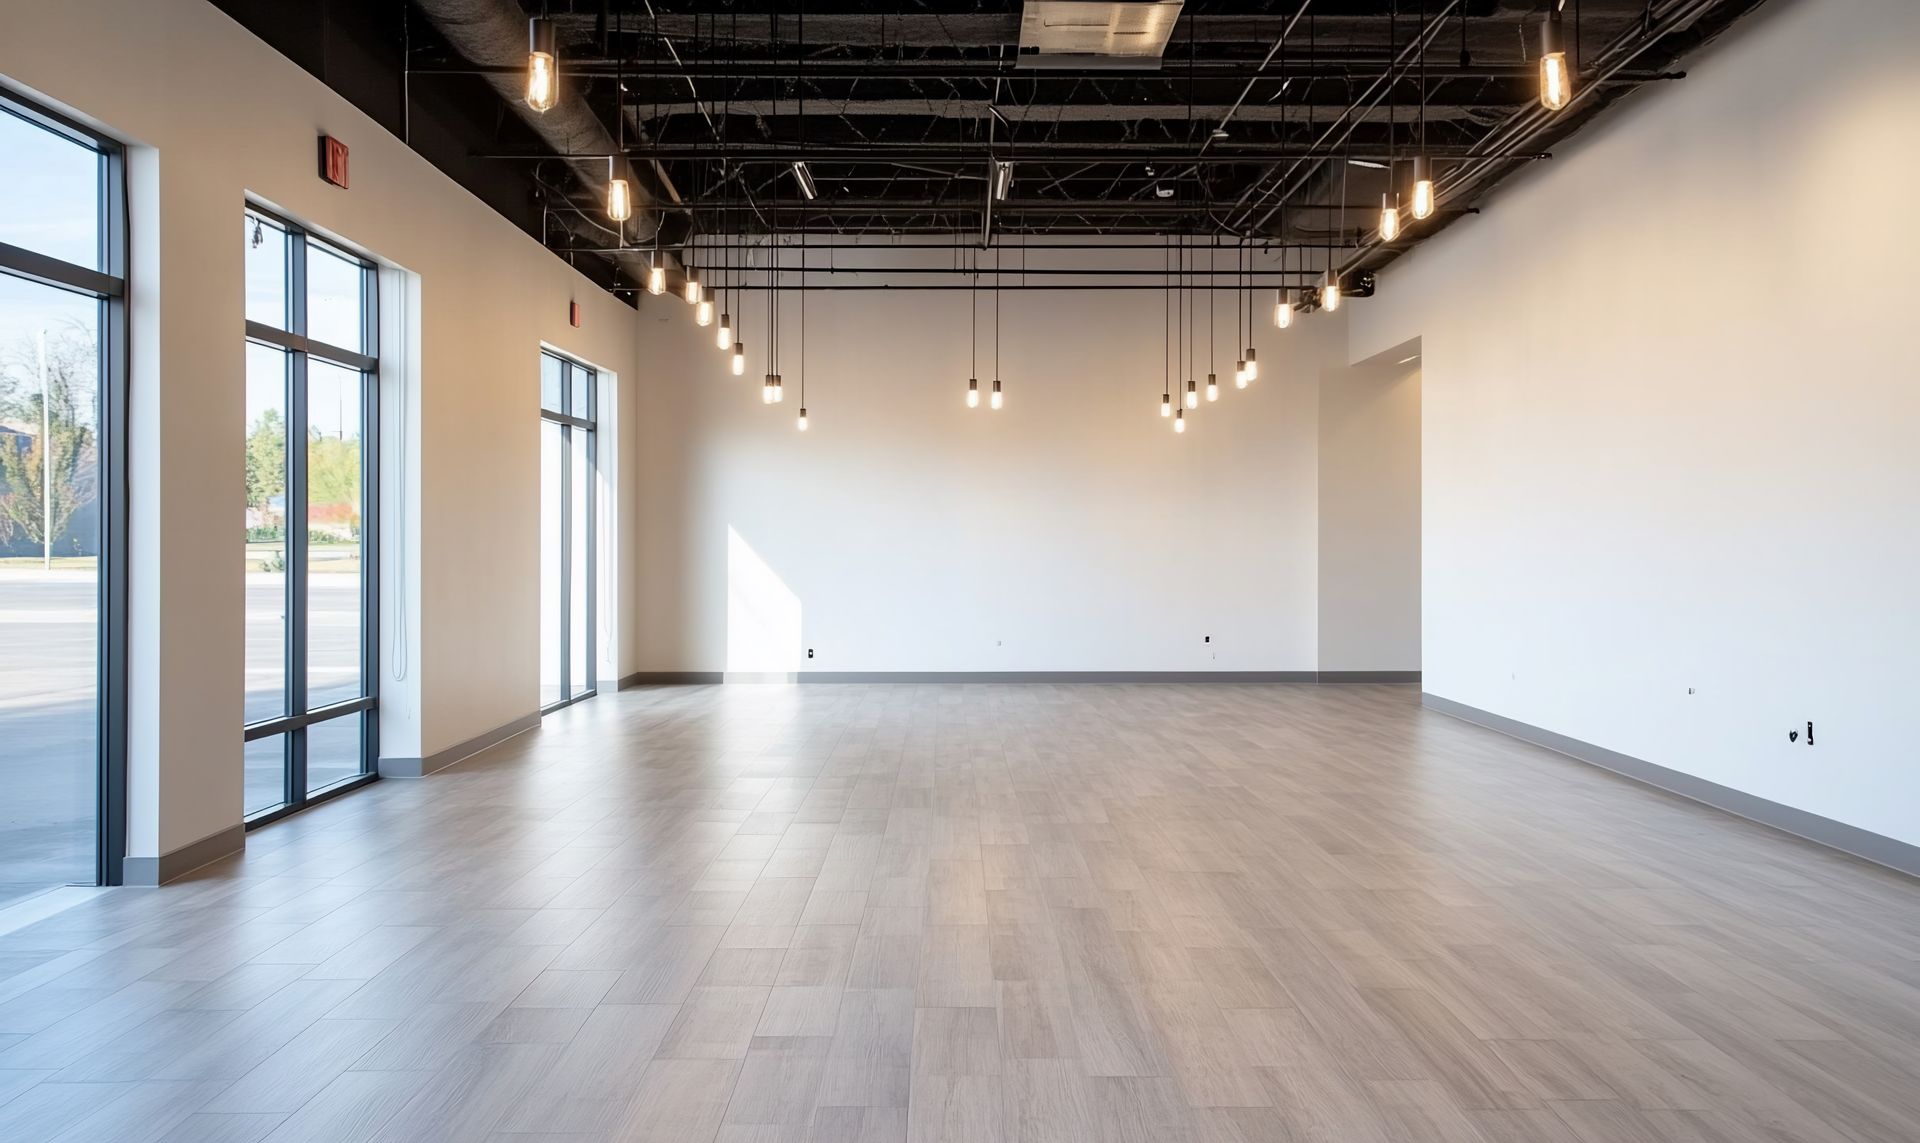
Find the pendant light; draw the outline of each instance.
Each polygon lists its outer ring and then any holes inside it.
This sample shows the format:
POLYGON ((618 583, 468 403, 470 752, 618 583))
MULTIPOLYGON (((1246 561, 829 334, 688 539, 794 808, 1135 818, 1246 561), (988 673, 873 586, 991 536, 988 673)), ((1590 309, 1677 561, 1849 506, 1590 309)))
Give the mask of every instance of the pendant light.
POLYGON ((647 282, 647 289, 650 294, 657 295, 663 295, 666 289, 666 278, 664 265, 659 261, 659 256, 656 251, 655 261, 650 265, 647 282))
POLYGON ((731 372, 733 376, 743 376, 745 371, 744 343, 736 341, 733 346, 731 358, 731 372))
POLYGON ((799 407, 797 421, 797 431, 805 432, 808 427, 806 404, 806 386, 807 374, 805 349, 806 345, 807 261, 807 234, 803 228, 800 233, 800 267, 799 300, 800 308, 799 351, 798 355, 800 384, 799 389, 799 407))
POLYGON ((970 349, 972 366, 967 386, 966 408, 979 408, 980 400, 977 360, 978 356, 978 281, 977 256, 972 256, 976 261, 969 292, 970 314, 970 349))
POLYGON ((1423 220, 1431 216, 1435 208, 1435 190, 1428 158, 1423 154, 1414 158, 1413 165, 1412 200, 1410 213, 1415 220, 1423 220))
MULTIPOLYGON (((1248 313, 1247 332, 1249 342, 1244 355, 1244 375, 1246 383, 1250 383, 1258 379, 1257 351, 1252 343, 1252 293, 1250 285, 1246 292, 1248 313)), ((1251 261, 1251 249, 1248 254, 1251 261)), ((1249 281, 1251 268, 1249 264, 1249 281)))
POLYGON ((1190 374, 1186 383, 1185 406, 1190 409, 1197 408, 1199 403, 1196 381, 1190 374))
POLYGON ((683 291, 683 297, 688 304, 697 306, 703 298, 703 290, 697 269, 691 267, 687 268, 683 291))
POLYGON ((525 101, 532 110, 543 113, 552 109, 557 103, 558 82, 555 25, 549 18, 543 16, 530 19, 527 81, 525 101))
POLYGON ((1183 434, 1186 430, 1186 424, 1184 418, 1185 409, 1176 410, 1174 422, 1174 432, 1183 434))
POLYGON ((1567 107, 1572 95, 1572 80, 1562 39, 1559 10, 1557 6, 1548 11, 1541 21, 1539 37, 1539 71, 1540 83, 1539 96, 1541 105, 1548 110, 1557 111, 1567 107))
POLYGON ((1171 371, 1171 344, 1170 325, 1171 303, 1171 247, 1163 242, 1163 306, 1162 323, 1163 345, 1163 393, 1160 411, 1161 418, 1171 418, 1173 411, 1173 401, 1170 381, 1171 371))
MULTIPOLYGON (((1236 358, 1233 379, 1236 388, 1244 390, 1248 384, 1245 357, 1236 358)), ((1244 239, 1237 252, 1237 269, 1242 279, 1245 279, 1247 259, 1247 246, 1244 239)), ((1239 340, 1239 310, 1236 298, 1236 345, 1239 340)), ((1247 315, 1248 338, 1251 339, 1252 316, 1250 309, 1247 315)))
MULTIPOLYGON (((1209 238, 1209 277, 1208 281, 1209 323, 1208 339, 1210 372, 1207 376, 1205 393, 1206 401, 1215 402, 1219 399, 1219 389, 1215 367, 1215 358, 1217 338, 1217 284, 1214 279, 1216 264, 1215 257, 1217 242, 1209 238)), ((1236 341, 1238 333, 1238 308, 1236 299, 1236 341)))
POLYGON ((712 324, 714 319, 714 306, 710 299, 703 297, 696 303, 696 324, 700 327, 706 327, 712 324))
POLYGON ((1000 410, 1003 406, 1002 384, 1000 377, 1000 281, 999 254, 996 248, 995 257, 994 317, 994 372, 989 399, 989 410, 1000 410))
POLYGON ((1413 160, 1412 179, 1411 213, 1414 220, 1424 220, 1433 214, 1435 207, 1435 191, 1429 159, 1426 150, 1426 105, 1428 94, 1424 65, 1427 40, 1425 33, 1425 5, 1423 0, 1419 10, 1421 34, 1419 57, 1419 88, 1420 94, 1419 117, 1419 152, 1413 160))
MULTIPOLYGON (((1382 192, 1378 231, 1381 243, 1390 243, 1398 237, 1400 232, 1400 218, 1397 192, 1390 189, 1382 192)), ((1391 189, 1394 176, 1397 135, 1397 105, 1394 99, 1394 84, 1389 82, 1387 95, 1388 109, 1388 157, 1387 162, 1388 182, 1391 189)), ((1389 4, 1389 37, 1388 54, 1390 60, 1397 58, 1397 2, 1389 4)))
POLYGON ((1276 289, 1273 318, 1275 327, 1283 330, 1291 327, 1294 311, 1290 291, 1286 289, 1276 289))
MULTIPOLYGON (((1341 286, 1338 274, 1330 267, 1324 275, 1320 291, 1321 306, 1328 313, 1336 312, 1341 306, 1341 286)), ((1328 257, 1331 258, 1331 250, 1328 257)))
POLYGON ((614 165, 617 160, 610 158, 607 203, 608 217, 615 222, 624 222, 630 219, 633 211, 630 187, 628 180, 614 176, 614 165))
POLYGON ((723 312, 720 317, 715 339, 716 347, 725 350, 731 347, 735 341, 731 315, 723 312))

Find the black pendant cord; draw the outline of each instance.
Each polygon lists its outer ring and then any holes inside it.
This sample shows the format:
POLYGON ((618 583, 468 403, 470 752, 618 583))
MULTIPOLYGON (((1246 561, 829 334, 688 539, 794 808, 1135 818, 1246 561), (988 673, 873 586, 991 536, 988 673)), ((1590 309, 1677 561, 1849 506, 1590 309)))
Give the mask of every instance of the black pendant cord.
POLYGON ((1162 316, 1163 348, 1163 405, 1170 402, 1170 379, 1171 341, 1169 331, 1171 308, 1170 282, 1171 278, 1171 244, 1163 244, 1163 311, 1162 316))
MULTIPOLYGON (((1209 270, 1208 289, 1209 311, 1209 379, 1211 384, 1217 372, 1217 362, 1215 350, 1217 339, 1217 309, 1216 305, 1217 289, 1214 277, 1216 262, 1214 252, 1216 248, 1210 241, 1209 246, 1209 270)), ((1238 314, 1236 305, 1236 341, 1238 337, 1238 314)))
POLYGON ((1000 382, 1000 285, 1001 281, 999 248, 995 248, 994 321, 994 383, 997 387, 1000 382))
POLYGON ((970 343, 971 358, 970 381, 977 381, 978 367, 978 302, 977 304, 979 274, 977 250, 969 247, 969 259, 972 271, 971 276, 972 287, 969 291, 970 317, 971 322, 970 343))

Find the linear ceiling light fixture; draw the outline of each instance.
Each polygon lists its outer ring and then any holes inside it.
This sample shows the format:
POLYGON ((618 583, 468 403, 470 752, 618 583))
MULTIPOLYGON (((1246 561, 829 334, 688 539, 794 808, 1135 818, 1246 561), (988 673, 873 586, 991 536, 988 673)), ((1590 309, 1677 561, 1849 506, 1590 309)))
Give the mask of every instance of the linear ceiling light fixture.
POLYGON ((816 182, 805 160, 796 160, 790 166, 800 193, 805 199, 811 201, 815 200, 818 194, 816 182))

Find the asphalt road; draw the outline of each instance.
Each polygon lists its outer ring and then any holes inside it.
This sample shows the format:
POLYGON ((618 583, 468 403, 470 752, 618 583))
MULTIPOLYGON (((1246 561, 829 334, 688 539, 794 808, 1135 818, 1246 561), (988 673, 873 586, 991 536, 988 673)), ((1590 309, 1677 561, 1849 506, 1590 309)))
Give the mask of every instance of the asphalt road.
MULTIPOLYGON (((0 905, 51 885, 92 881, 95 778, 95 584, 92 572, 0 568, 0 905)), ((359 695, 359 600, 357 575, 316 575, 311 578, 309 620, 310 703, 317 706, 359 695)), ((280 575, 247 574, 245 719, 253 721, 283 712, 284 579, 280 575)), ((357 719, 309 730, 309 771, 315 787, 353 772, 358 768, 357 719)), ((245 800, 248 813, 280 803, 282 783, 279 739, 249 745, 246 759, 245 800)))

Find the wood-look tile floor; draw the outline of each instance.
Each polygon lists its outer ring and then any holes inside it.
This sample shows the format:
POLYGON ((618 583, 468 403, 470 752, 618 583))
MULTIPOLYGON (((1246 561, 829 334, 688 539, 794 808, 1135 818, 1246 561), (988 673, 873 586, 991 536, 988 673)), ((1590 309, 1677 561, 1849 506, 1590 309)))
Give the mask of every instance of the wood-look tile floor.
POLYGON ((1376 686, 974 686, 677 687, 603 696, 463 765, 420 782, 388 781, 254 834, 246 855, 163 890, 118 890, 0 939, 0 1138, 8 1141, 660 1143, 1233 1143, 1910 1141, 1920 1138, 1920 889, 1915 883, 1419 708, 1414 690, 1376 686))

